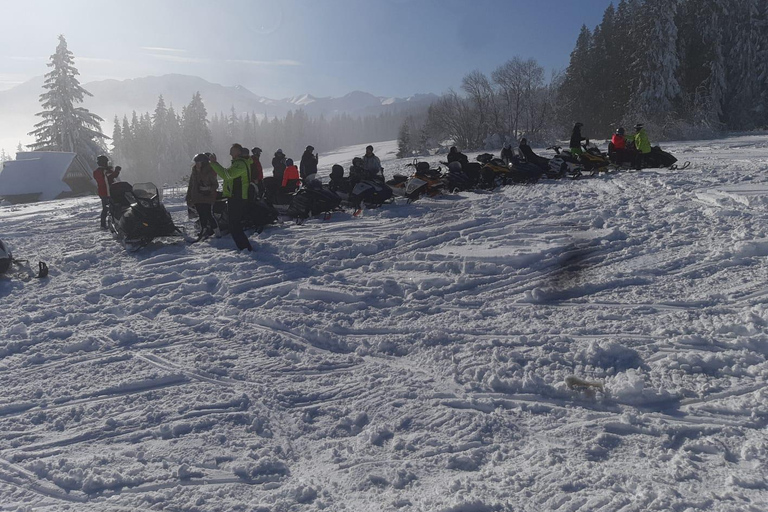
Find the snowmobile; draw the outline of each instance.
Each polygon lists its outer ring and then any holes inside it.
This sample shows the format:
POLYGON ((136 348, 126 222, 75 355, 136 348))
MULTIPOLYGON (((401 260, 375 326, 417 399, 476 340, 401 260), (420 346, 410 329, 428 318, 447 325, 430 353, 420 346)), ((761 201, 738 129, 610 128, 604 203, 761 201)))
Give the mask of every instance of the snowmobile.
POLYGON ((550 161, 550 166, 551 174, 557 177, 566 177, 572 179, 577 179, 583 176, 584 167, 581 163, 578 158, 572 155, 570 151, 563 151, 560 146, 549 146, 547 150, 554 150, 556 154, 550 161))
POLYGON ((448 172, 444 175, 447 189, 453 192, 471 190, 476 187, 480 177, 480 166, 476 169, 472 168, 473 172, 467 172, 459 161, 455 161, 447 164, 448 172))
POLYGON ((299 189, 300 185, 296 183, 288 183, 286 187, 282 187, 280 182, 274 177, 267 177, 263 179, 264 195, 264 200, 282 214, 286 213, 288 208, 293 200, 294 196, 299 189))
POLYGON ((428 162, 418 162, 415 158, 412 163, 407 164, 407 166, 416 168, 414 174, 410 177, 397 174, 390 180, 385 183, 391 187, 394 194, 408 198, 408 202, 412 202, 423 196, 428 196, 433 197, 442 193, 446 186, 446 182, 444 178, 440 167, 435 169, 431 168, 428 162))
POLYGON ((21 269, 26 269, 27 273, 22 279, 29 279, 33 277, 38 278, 44 278, 48 276, 49 269, 46 263, 42 261, 38 262, 38 273, 35 275, 34 271, 29 267, 28 260, 20 260, 14 258, 10 249, 1 239, 0 242, 0 276, 10 276, 14 274, 14 264, 21 269))
MULTIPOLYGON (((279 211, 265 199, 254 196, 248 200, 242 219, 242 226, 244 230, 251 229, 260 234, 266 226, 277 222, 279 215, 279 211)), ((227 199, 222 196, 219 191, 217 199, 212 208, 213 212, 213 216, 219 229, 219 235, 225 235, 229 233, 229 223, 227 199)), ((198 220, 195 224, 195 228, 199 233, 202 229, 198 220)))
POLYGON ((324 214, 326 219, 329 218, 331 213, 340 209, 341 198, 334 192, 324 188, 321 182, 308 176, 305 180, 306 185, 293 195, 293 198, 286 212, 287 217, 295 220, 297 224, 302 224, 308 217, 324 214))
POLYGON ((582 147, 584 151, 579 157, 579 160, 583 166, 585 171, 589 172, 591 176, 595 176, 600 172, 607 171, 611 169, 616 169, 612 165, 608 156, 602 153, 596 145, 592 144, 583 144, 582 147))
POLYGON ((370 208, 375 208, 394 200, 394 194, 392 188, 385 183, 382 176, 378 174, 374 175, 358 173, 345 178, 343 167, 337 164, 333 166, 330 175, 330 181, 325 187, 328 191, 332 191, 341 198, 342 205, 354 208, 354 216, 359 215, 363 206, 370 208))
POLYGON ((643 168, 668 168, 672 170, 682 170, 687 169, 690 165, 690 161, 687 161, 681 166, 676 165, 678 159, 670 153, 662 150, 659 146, 653 146, 649 154, 645 154, 643 162, 643 168))
POLYGON ((110 230, 123 245, 127 248, 136 250, 149 244, 154 238, 179 235, 184 236, 184 232, 174 224, 170 214, 165 208, 160 199, 158 188, 151 182, 136 184, 132 186, 125 182, 116 182, 110 188, 110 213, 108 217, 108 226, 110 230))
POLYGON ((481 171, 481 179, 479 184, 480 188, 491 190, 497 187, 512 184, 535 183, 541 178, 542 172, 534 166, 523 165, 522 161, 515 166, 514 164, 507 165, 503 160, 489 153, 484 153, 477 156, 477 160, 483 164, 481 171))

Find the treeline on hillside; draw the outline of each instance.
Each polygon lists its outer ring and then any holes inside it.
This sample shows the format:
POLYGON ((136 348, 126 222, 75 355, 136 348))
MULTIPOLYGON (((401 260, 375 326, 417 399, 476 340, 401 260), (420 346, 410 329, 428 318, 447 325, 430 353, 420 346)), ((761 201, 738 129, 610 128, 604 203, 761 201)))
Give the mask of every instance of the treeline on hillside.
POLYGON ((463 77, 461 87, 463 95, 453 90, 443 95, 430 106, 425 115, 408 117, 401 125, 398 136, 398 155, 402 157, 424 153, 426 149, 440 142, 448 142, 466 150, 485 149, 497 149, 507 142, 513 143, 523 136, 539 141, 551 139, 563 129, 557 117, 558 107, 558 91, 562 77, 556 73, 546 81, 544 68, 532 59, 524 60, 519 57, 514 57, 496 69, 488 76, 479 71, 474 71, 463 77))
POLYGON ((578 120, 585 123, 586 133, 608 135, 618 125, 632 126, 637 122, 650 123, 656 136, 681 137, 712 134, 722 130, 746 130, 766 127, 768 110, 768 1, 760 0, 621 0, 616 8, 612 5, 606 9, 601 23, 593 30, 583 27, 573 50, 560 92, 563 123, 578 120))
POLYGON ((265 167, 270 167, 272 154, 279 148, 289 157, 298 161, 307 145, 312 145, 321 153, 341 146, 394 139, 400 126, 409 112, 387 113, 359 118, 344 114, 327 119, 323 117, 311 118, 303 110, 289 111, 285 118, 268 118, 252 113, 237 113, 234 108, 229 114, 213 114, 209 120, 201 95, 197 92, 179 115, 172 106, 167 107, 161 95, 154 113, 133 114, 130 121, 126 115, 122 120, 115 118, 113 133, 113 163, 122 166, 133 180, 147 180, 166 183, 179 181, 190 172, 193 155, 202 152, 213 152, 226 157, 232 144, 236 142, 248 148, 259 147, 263 150, 262 162, 265 167))
POLYGON ((499 148, 504 142, 516 143, 523 136, 541 144, 566 138, 575 121, 585 123, 584 133, 594 138, 607 137, 619 126, 633 127, 637 122, 644 122, 653 138, 684 138, 713 136, 725 130, 749 130, 768 126, 768 0, 621 0, 615 8, 612 4, 606 9, 601 23, 593 31, 583 26, 566 71, 545 82, 544 69, 535 61, 515 57, 487 76, 476 70, 462 78, 461 93, 451 90, 432 105, 427 114, 406 119, 399 129, 399 155, 406 156, 423 153, 433 140, 449 142, 467 150, 499 148))

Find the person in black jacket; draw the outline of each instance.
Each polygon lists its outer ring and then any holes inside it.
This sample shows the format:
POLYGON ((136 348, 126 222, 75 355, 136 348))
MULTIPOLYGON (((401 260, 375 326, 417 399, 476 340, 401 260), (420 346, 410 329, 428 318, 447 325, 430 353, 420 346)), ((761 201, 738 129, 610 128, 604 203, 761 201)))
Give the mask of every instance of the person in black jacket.
POLYGON ((503 147, 500 156, 501 160, 508 165, 514 160, 515 154, 510 144, 506 143, 503 147))
POLYGON ((276 179, 277 183, 282 183, 283 179, 283 175, 286 167, 286 157, 282 150, 278 149, 275 153, 272 161, 273 171, 273 175, 276 179))
POLYGON ((468 157, 462 153, 458 151, 458 149, 454 146, 452 146, 449 151, 447 157, 447 161, 449 164, 454 161, 457 161, 461 163, 462 167, 465 167, 469 162, 468 157))
POLYGON ((300 162, 300 174, 302 181, 308 176, 317 173, 317 168, 319 159, 317 153, 313 154, 314 148, 312 145, 307 146, 305 151, 302 155, 300 162))
POLYGON ((548 170, 549 166, 549 159, 540 156, 535 154, 528 143, 527 138, 522 138, 520 142, 519 149, 521 154, 527 162, 532 163, 543 170, 548 170))
POLYGON ((580 122, 576 122, 572 131, 569 146, 571 154, 575 156, 581 155, 583 152, 581 145, 581 141, 588 141, 581 133, 581 128, 584 124, 580 122))

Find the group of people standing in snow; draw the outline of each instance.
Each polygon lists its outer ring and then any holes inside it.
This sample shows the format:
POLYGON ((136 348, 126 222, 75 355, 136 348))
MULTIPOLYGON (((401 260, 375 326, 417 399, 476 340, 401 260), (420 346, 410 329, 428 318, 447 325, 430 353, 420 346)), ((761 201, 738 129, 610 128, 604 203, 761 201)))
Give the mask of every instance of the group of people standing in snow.
MULTIPOLYGON (((636 169, 641 169, 645 160, 646 155, 650 154, 652 149, 647 133, 642 123, 635 124, 635 134, 628 138, 624 127, 618 127, 612 137, 608 152, 610 158, 618 163, 628 162, 634 165, 636 169)), ((580 122, 576 122, 572 131, 569 145, 571 154, 577 156, 583 153, 581 142, 585 140, 588 145, 589 140, 582 135, 581 130, 584 125, 580 122)))
MULTIPOLYGON (((200 231, 197 238, 204 238, 214 235, 221 236, 213 209, 219 197, 226 199, 229 231, 238 249, 252 251, 253 247, 243 229, 242 221, 250 200, 263 197, 269 187, 278 193, 294 193, 305 180, 317 172, 319 157, 312 145, 308 146, 302 155, 298 166, 278 148, 272 159, 272 178, 265 179, 261 158, 262 150, 258 146, 250 150, 239 144, 233 144, 228 153, 231 159, 229 167, 222 166, 214 153, 200 153, 194 157, 186 197, 187 204, 195 209, 200 220, 200 231), (222 182, 222 190, 219 196, 219 178, 222 182)), ((97 167, 93 174, 102 203, 101 222, 102 229, 107 229, 106 221, 110 206, 110 188, 120 173, 120 167, 111 168, 108 157, 102 155, 97 158, 97 167)), ((373 153, 373 146, 367 146, 363 156, 354 158, 352 169, 359 166, 367 171, 383 173, 380 159, 373 153)))

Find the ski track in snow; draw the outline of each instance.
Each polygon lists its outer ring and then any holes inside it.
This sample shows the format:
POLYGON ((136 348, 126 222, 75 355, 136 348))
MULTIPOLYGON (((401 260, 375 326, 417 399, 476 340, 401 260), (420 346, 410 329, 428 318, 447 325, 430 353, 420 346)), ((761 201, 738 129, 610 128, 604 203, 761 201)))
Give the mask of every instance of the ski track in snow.
MULTIPOLYGON (((131 254, 97 227, 98 198, 83 198, 0 208, 0 235, 18 257, 49 262, 50 278, 41 281, 0 278, 4 310, 0 332, 0 510, 38 511, 227 510, 285 511, 312 510, 476 512, 531 510, 583 511, 764 510, 768 500, 768 305, 768 136, 749 135, 720 140, 671 143, 664 147, 693 165, 686 171, 654 170, 619 172, 592 179, 557 181, 387 205, 355 217, 342 212, 298 226, 287 222, 251 235, 253 254, 237 254, 229 237, 191 245, 167 238, 131 254), (604 384, 604 391, 570 390, 564 380, 571 375, 604 384)), ((388 174, 407 173, 406 160, 395 160, 395 142, 375 144, 388 174)), ((355 146, 321 158, 320 176, 363 151, 355 146)), ((163 200, 179 225, 188 225, 181 196, 163 200)))

